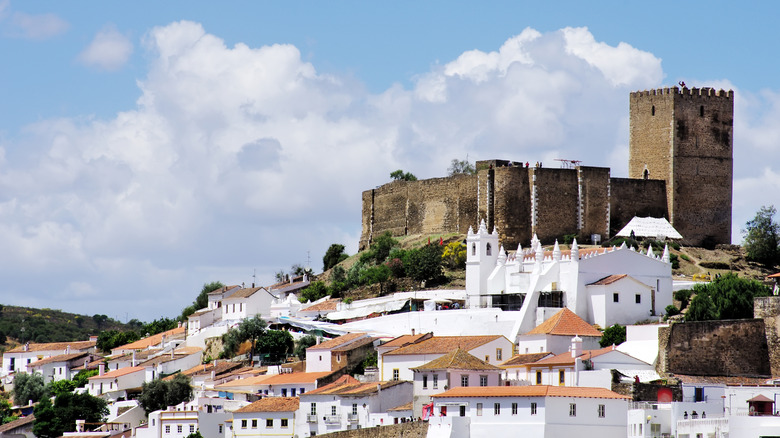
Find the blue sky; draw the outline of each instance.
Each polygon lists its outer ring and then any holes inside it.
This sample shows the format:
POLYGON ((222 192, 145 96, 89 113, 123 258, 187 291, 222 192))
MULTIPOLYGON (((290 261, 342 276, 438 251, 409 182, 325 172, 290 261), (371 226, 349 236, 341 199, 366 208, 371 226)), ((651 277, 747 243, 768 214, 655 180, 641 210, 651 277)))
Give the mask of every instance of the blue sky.
POLYGON ((424 178, 444 175, 451 158, 536 160, 579 159, 588 165, 610 166, 614 176, 626 176, 628 92, 678 83, 736 90, 735 143, 734 242, 741 241, 739 230, 761 205, 778 204, 780 150, 780 89, 776 51, 778 6, 746 7, 729 2, 654 2, 652 8, 640 2, 428 2, 97 2, 76 8, 56 1, 25 2, 0 0, 0 211, 1 302, 145 320, 178 314, 205 282, 250 283, 256 270, 258 283, 269 284, 275 271, 300 262, 320 271, 322 254, 330 243, 343 243, 354 253, 360 232, 360 192, 388 181, 388 173, 400 167, 424 178))

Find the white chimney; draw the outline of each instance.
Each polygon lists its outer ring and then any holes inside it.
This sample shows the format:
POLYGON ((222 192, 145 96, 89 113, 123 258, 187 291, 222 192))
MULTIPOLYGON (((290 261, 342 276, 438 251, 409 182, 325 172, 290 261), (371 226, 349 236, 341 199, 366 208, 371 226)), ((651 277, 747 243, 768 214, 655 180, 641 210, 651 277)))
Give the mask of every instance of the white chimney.
POLYGON ((135 367, 137 363, 136 360, 136 353, 135 349, 132 353, 131 366, 134 367, 135 367))
POLYGON ((572 357, 575 358, 579 357, 583 353, 582 348, 582 339, 578 336, 574 335, 576 336, 570 341, 572 341, 571 350, 572 357))
POLYGON ((77 419, 76 422, 76 432, 85 432, 85 420, 81 419, 77 419))
POLYGON ((411 330, 411 335, 414 336, 415 334, 415 330, 413 327, 411 330))
POLYGON ((105 372, 105 362, 100 361, 98 368, 99 370, 99 374, 97 375, 102 376, 105 372))

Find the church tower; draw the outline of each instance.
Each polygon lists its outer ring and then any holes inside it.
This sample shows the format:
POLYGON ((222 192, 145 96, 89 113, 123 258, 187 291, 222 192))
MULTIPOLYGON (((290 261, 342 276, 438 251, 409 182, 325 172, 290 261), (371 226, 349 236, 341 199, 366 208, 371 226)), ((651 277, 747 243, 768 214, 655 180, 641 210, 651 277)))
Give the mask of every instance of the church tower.
POLYGON ((481 301, 481 296, 487 289, 487 282, 488 278, 495 268, 498 260, 500 251, 498 233, 495 227, 492 233, 488 232, 484 219, 482 220, 478 229, 475 233, 470 226, 466 241, 467 248, 466 271, 466 283, 467 305, 470 307, 484 307, 481 301))
POLYGON ((630 139, 629 178, 665 179, 666 185, 669 220, 682 235, 685 244, 700 246, 710 246, 720 243, 731 243, 732 188, 733 174, 733 121, 734 91, 715 90, 711 88, 687 88, 683 86, 630 93, 630 139))

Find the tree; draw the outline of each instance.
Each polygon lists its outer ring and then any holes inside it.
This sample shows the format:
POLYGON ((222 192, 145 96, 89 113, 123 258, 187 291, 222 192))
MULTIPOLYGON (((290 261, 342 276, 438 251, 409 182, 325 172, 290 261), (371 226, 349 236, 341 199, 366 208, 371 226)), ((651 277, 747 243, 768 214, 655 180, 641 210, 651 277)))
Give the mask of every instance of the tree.
POLYGON ((404 172, 403 170, 399 169, 390 173, 390 177, 395 181, 401 180, 406 181, 416 181, 417 177, 414 175, 408 172, 404 172))
POLYGON ((299 339, 296 343, 295 348, 293 354, 301 360, 305 360, 306 356, 306 349, 311 346, 316 345, 317 341, 316 337, 312 335, 305 335, 299 339))
POLYGON ((605 329, 599 342, 599 343, 602 348, 612 345, 618 345, 626 341, 626 328, 618 324, 615 324, 605 329))
POLYGON ((140 335, 134 331, 121 332, 117 330, 107 330, 101 332, 98 336, 96 347, 103 352, 108 353, 114 348, 134 342, 140 339, 140 335))
POLYGON ((243 342, 250 341, 251 343, 250 358, 254 357, 257 341, 266 331, 267 324, 260 316, 255 317, 243 320, 237 327, 230 330, 222 337, 223 343, 223 348, 222 357, 233 357, 243 342))
POLYGON ((75 382, 71 380, 59 380, 51 381, 47 386, 47 392, 53 396, 57 396, 64 393, 70 393, 74 391, 77 387, 75 382))
POLYGON ((70 432, 75 431, 75 421, 80 418, 88 423, 100 423, 109 412, 106 401, 97 397, 92 396, 87 393, 63 393, 56 397, 53 404, 49 398, 44 398, 34 409, 35 419, 33 425, 33 434, 40 438, 56 438, 62 436, 64 432, 70 432))
POLYGON ((448 175, 451 176, 461 174, 472 175, 476 173, 476 168, 470 163, 466 160, 453 159, 448 170, 448 175))
POLYGON ((330 245, 330 246, 323 257, 323 271, 326 271, 331 268, 335 266, 339 263, 347 259, 348 255, 344 253, 345 247, 344 245, 334 243, 330 245))
POLYGON ((98 329, 100 329, 103 324, 108 320, 108 316, 103 314, 96 314, 92 317, 98 329))
POLYGON ((165 317, 162 317, 144 325, 142 331, 142 336, 150 335, 154 335, 160 333, 176 328, 178 324, 177 320, 165 317))
POLYGON ((169 380, 156 379, 149 382, 143 383, 141 395, 138 399, 139 403, 148 415, 151 412, 180 404, 192 400, 193 395, 190 378, 183 374, 179 373, 169 380))
POLYGON ((41 374, 36 373, 32 374, 24 373, 19 373, 15 375, 13 383, 14 387, 13 391, 14 397, 14 401, 16 405, 26 405, 30 400, 36 402, 48 396, 43 377, 41 374))
POLYGON ((200 292, 191 306, 188 306, 182 311, 181 320, 186 321, 189 316, 199 310, 208 307, 208 294, 213 291, 224 287, 224 284, 218 281, 215 281, 210 283, 204 283, 200 292))
POLYGON ((407 275, 418 281, 438 280, 442 275, 442 259, 443 247, 437 244, 428 244, 418 249, 407 252, 404 262, 404 268, 407 275))
POLYGON ((694 286, 693 293, 696 295, 690 303, 686 315, 686 321, 696 321, 753 318, 753 301, 755 297, 767 296, 771 294, 771 289, 755 280, 743 279, 734 274, 730 273, 713 280, 712 282, 705 284, 700 283, 694 286))
POLYGON ((89 377, 94 377, 92 376, 98 375, 99 371, 100 370, 95 369, 91 370, 81 370, 74 376, 72 380, 77 388, 85 387, 88 382, 89 377))
POLYGON ((6 397, 5 399, 5 393, 0 399, 0 424, 6 424, 19 418, 15 415, 12 405, 6 397))
POLYGON ((463 269, 467 258, 466 245, 462 242, 459 241, 455 242, 451 242, 445 246, 442 256, 444 264, 451 269, 463 269))
POLYGON ((327 296, 329 292, 327 287, 323 281, 314 281, 305 288, 301 290, 299 300, 300 302, 305 303, 311 301, 315 301, 327 296))
POLYGON ((393 248, 398 246, 399 242, 393 238, 391 233, 387 231, 376 238, 371 244, 368 251, 363 253, 360 258, 360 262, 367 263, 380 264, 385 262, 393 248))
POLYGON ((761 207, 754 218, 746 223, 746 229, 742 231, 744 238, 744 247, 746 251, 748 259, 754 261, 770 266, 774 265, 780 261, 780 225, 775 222, 773 218, 777 211, 771 204, 769 207, 763 206, 761 207))
POLYGON ((287 356, 293 352, 294 346, 294 340, 289 332, 277 330, 267 330, 264 334, 257 339, 257 349, 258 353, 265 356, 264 363, 280 363, 286 360, 287 356))
POLYGON ((204 438, 202 434, 201 434, 199 430, 196 430, 198 431, 189 434, 186 438, 204 438))

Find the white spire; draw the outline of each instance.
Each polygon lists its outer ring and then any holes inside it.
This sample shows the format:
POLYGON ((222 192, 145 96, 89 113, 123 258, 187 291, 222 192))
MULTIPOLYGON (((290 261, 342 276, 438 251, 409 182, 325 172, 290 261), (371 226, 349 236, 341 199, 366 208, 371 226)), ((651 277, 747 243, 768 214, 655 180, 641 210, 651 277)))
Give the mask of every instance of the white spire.
POLYGON ((487 234, 486 224, 485 223, 484 219, 482 219, 479 227, 478 233, 483 234, 487 234))
POLYGON ((560 261, 561 259, 561 251, 558 242, 556 238, 552 255, 552 259, 556 261, 560 261))
POLYGON ((576 238, 574 238, 571 247, 571 260, 574 261, 578 261, 579 259, 579 250, 576 238))
POLYGON ((544 253, 543 248, 540 242, 537 241, 537 243, 535 255, 535 260, 537 263, 541 263, 543 261, 544 257, 544 253))
POLYGON ((666 263, 670 263, 670 256, 668 248, 668 245, 665 245, 664 250, 662 257, 662 261, 666 263))
POLYGON ((503 245, 500 246, 498 257, 497 260, 498 265, 504 265, 507 259, 505 250, 504 249, 503 245))
POLYGON ((654 254, 652 250, 652 245, 649 245, 647 252, 647 256, 650 257, 654 257, 654 254))
POLYGON ((468 231, 468 235, 472 235, 474 234, 472 226, 469 226, 468 231))
POLYGON ((626 243, 624 240, 622 244, 620 247, 620 249, 626 249, 627 247, 626 243))
POLYGON ((522 245, 520 244, 519 243, 517 249, 516 254, 522 254, 522 245))
POLYGON ((493 235, 498 235, 497 227, 494 226, 494 228, 492 232, 493 235))

